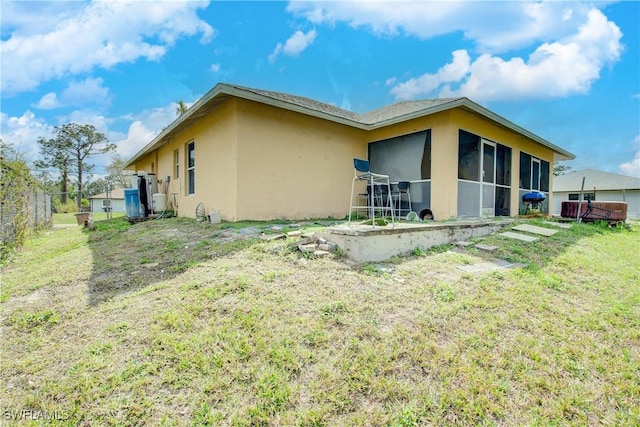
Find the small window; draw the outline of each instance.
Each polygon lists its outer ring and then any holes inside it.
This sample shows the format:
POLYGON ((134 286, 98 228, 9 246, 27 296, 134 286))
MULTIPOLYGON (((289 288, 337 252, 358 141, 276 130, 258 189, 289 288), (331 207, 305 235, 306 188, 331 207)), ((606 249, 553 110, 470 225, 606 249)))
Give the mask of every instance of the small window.
POLYGON ((180 160, 179 153, 179 149, 175 149, 177 150, 174 150, 174 179, 178 179, 179 177, 179 170, 180 160))
MULTIPOLYGON (((596 197, 595 193, 590 192, 592 193, 583 193, 583 200, 588 200, 595 201, 596 197)), ((580 194, 578 193, 570 193, 568 196, 568 200, 573 201, 578 201, 579 199, 580 194)))
POLYGON ((195 193, 195 144, 192 140, 192 142, 188 143, 186 152, 187 156, 187 194, 191 195, 195 193))

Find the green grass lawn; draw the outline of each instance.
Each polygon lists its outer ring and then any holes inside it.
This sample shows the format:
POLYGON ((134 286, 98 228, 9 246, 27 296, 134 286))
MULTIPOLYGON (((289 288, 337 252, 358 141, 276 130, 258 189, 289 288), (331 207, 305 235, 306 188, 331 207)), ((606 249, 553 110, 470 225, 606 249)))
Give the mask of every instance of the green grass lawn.
POLYGON ((375 264, 353 265, 338 256, 311 260, 290 249, 291 241, 227 240, 228 226, 211 226, 180 217, 131 225, 122 218, 96 222, 96 231, 88 232, 79 227, 46 233, 33 238, 2 275, 2 356, 0 360, 0 408, 12 415, 23 410, 44 411, 62 418, 53 425, 303 425, 399 425, 639 425, 640 416, 640 227, 612 228, 596 224, 580 224, 534 243, 517 242, 491 236, 482 241, 499 246, 498 255, 526 266, 474 276, 456 267, 484 261, 487 256, 474 250, 458 252, 446 246, 375 264))
MULTIPOLYGON (((77 224, 76 216, 75 213, 54 213, 52 216, 52 221, 53 225, 77 224)), ((107 220, 107 212, 93 212, 92 215, 93 220, 96 221, 107 220)), ((122 217, 126 214, 119 212, 112 213, 112 218, 122 217)))

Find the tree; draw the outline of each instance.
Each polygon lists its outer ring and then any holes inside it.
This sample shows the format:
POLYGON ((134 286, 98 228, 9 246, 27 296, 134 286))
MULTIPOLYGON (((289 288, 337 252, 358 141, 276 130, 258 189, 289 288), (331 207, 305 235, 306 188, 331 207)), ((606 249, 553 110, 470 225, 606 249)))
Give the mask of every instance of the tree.
POLYGON ((91 172, 93 166, 85 161, 91 156, 108 153, 116 149, 116 145, 109 142, 105 135, 97 131, 93 125, 82 125, 71 123, 54 128, 54 138, 49 139, 39 138, 38 142, 41 146, 41 153, 44 158, 43 163, 60 169, 62 175, 64 191, 67 189, 64 174, 73 174, 77 179, 77 194, 76 201, 79 211, 82 206, 83 183, 86 174, 91 172))
POLYGON ((563 175, 567 173, 572 169, 571 166, 564 165, 557 163, 559 162, 554 162, 553 173, 554 177, 555 176, 563 175))
POLYGON ((123 157, 118 154, 114 154, 112 158, 110 163, 107 167, 108 176, 105 178, 108 183, 112 185, 112 188, 126 188, 129 184, 129 182, 125 176, 123 172, 126 161, 123 157))
POLYGON ((86 183, 84 193, 84 197, 88 199, 90 197, 106 192, 107 186, 109 185, 107 181, 101 177, 97 179, 86 183))
POLYGON ((68 200, 69 188, 69 178, 71 158, 70 154, 56 149, 43 138, 42 137, 37 140, 41 146, 40 153, 44 158, 43 160, 38 160, 33 163, 36 168, 43 169, 50 167, 57 168, 60 172, 60 198, 62 204, 66 204, 68 200))
POLYGON ((179 116, 183 116, 181 115, 185 114, 188 109, 188 108, 185 103, 181 100, 179 101, 178 102, 176 108, 176 114, 179 116))

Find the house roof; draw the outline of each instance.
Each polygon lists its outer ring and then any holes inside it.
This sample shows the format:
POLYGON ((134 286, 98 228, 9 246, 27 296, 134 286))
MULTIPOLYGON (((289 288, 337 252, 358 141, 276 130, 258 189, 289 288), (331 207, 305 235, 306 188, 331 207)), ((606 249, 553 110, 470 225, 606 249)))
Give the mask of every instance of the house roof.
POLYGON ((125 167, 129 166, 147 153, 156 149, 169 142, 172 136, 193 123, 227 100, 232 97, 242 98, 339 123, 364 130, 371 130, 458 107, 488 119, 499 125, 521 134, 554 151, 556 161, 576 158, 573 154, 559 147, 464 97, 433 99, 400 102, 361 114, 305 97, 280 92, 270 91, 223 83, 219 83, 211 90, 196 102, 183 114, 178 117, 148 144, 128 161, 125 167))
MULTIPOLYGON (((119 189, 114 189, 111 191, 111 195, 110 199, 120 199, 124 200, 124 189, 122 188, 117 188, 119 189)), ((91 200, 92 199, 105 199, 107 198, 106 193, 99 193, 101 194, 94 195, 88 198, 91 200)))
POLYGON ((583 177, 585 178, 584 191, 591 190, 595 187, 598 190, 640 190, 640 178, 629 176, 610 173, 592 169, 584 169, 586 170, 575 171, 554 177, 553 184, 553 192, 578 192, 581 190, 583 177))

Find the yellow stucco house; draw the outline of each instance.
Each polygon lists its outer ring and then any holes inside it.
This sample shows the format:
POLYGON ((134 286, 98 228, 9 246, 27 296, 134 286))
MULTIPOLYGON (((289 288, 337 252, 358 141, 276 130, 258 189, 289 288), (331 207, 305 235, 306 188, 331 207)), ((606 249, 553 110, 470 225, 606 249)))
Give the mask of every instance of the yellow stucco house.
POLYGON ((436 219, 489 216, 517 216, 523 209, 522 195, 532 190, 542 191, 548 196, 543 209, 548 209, 552 187, 552 161, 575 158, 572 154, 464 97, 400 102, 362 115, 304 97, 220 83, 200 99, 129 160, 126 169, 154 173, 168 188, 168 200, 177 202, 179 215, 194 217, 197 204, 202 203, 208 212, 217 211, 224 220, 267 219, 343 218, 348 214, 354 158, 369 159, 372 171, 390 175, 392 181, 409 181, 413 210, 430 209, 436 219))

